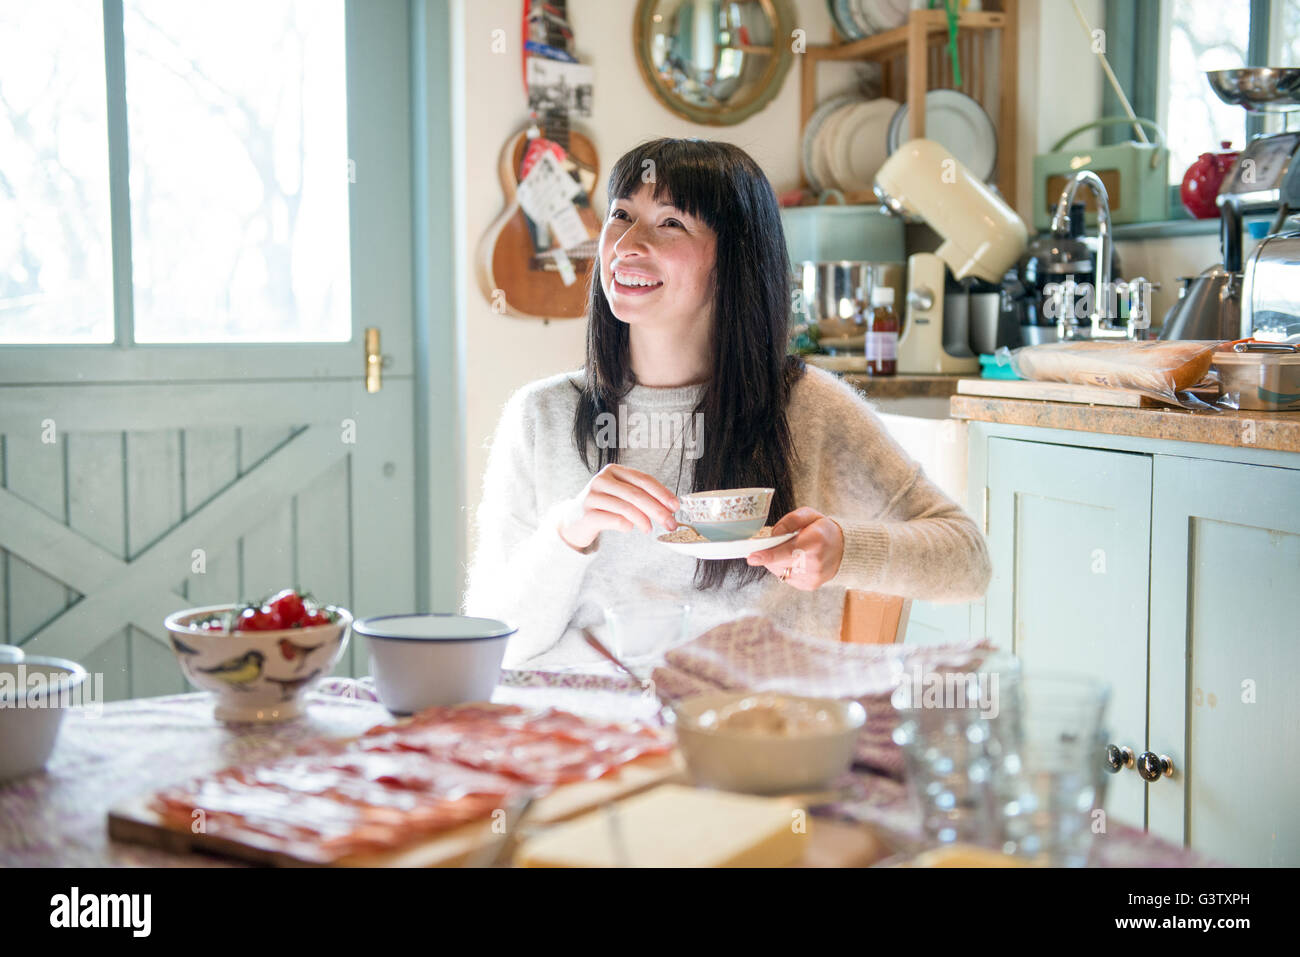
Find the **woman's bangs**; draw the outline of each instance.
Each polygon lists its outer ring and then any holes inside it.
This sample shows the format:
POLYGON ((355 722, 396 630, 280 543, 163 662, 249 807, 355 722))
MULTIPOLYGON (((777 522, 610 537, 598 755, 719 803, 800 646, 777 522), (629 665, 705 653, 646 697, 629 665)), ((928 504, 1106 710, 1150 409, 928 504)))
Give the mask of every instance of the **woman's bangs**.
POLYGON ((628 199, 645 184, 653 184, 653 200, 671 206, 716 228, 718 220, 716 204, 727 194, 727 184, 714 157, 700 157, 695 149, 689 154, 673 141, 657 141, 635 148, 621 158, 611 171, 608 192, 611 202, 616 199, 628 199))

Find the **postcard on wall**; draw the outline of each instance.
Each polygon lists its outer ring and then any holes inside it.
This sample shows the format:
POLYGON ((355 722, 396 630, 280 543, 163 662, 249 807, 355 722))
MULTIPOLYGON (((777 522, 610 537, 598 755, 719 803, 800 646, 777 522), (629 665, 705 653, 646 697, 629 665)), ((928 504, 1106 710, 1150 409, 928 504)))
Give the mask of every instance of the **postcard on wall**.
POLYGON ((542 116, 549 110, 559 109, 571 116, 590 117, 591 113, 594 70, 590 65, 562 62, 531 55, 527 60, 527 81, 529 93, 529 108, 542 116))

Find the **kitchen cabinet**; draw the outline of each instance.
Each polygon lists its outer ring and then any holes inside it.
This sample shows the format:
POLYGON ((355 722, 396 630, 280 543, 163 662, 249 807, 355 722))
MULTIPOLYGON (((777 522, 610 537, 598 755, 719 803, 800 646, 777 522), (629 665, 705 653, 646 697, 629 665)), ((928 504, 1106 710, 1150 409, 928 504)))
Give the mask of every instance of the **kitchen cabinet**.
POLYGON ((1169 758, 1174 771, 1147 784, 1133 768, 1108 778, 1107 813, 1232 865, 1300 865, 1300 827, 1293 812, 1300 798, 1300 699, 1292 688, 1300 676, 1300 630, 1294 597, 1300 581, 1300 454, 985 422, 970 423, 970 500, 987 496, 987 530, 995 573, 976 629, 1018 654, 1028 671, 1065 670, 1100 676, 1112 686, 1107 719, 1111 743, 1169 758))
MULTIPOLYGON (((1150 457, 1121 452, 1093 450, 994 438, 988 447, 989 539, 994 575, 986 600, 988 638, 1019 656, 1026 671, 1083 673, 1105 680, 1112 687, 1106 715, 1109 741, 1141 751, 1146 729, 1147 596, 1152 476, 1150 457)), ((1145 784, 1135 773, 1122 773, 1109 779, 1105 809, 1127 823, 1142 824, 1145 811, 1145 784)))
POLYGON ((1300 865, 1300 830, 1294 820, 1300 792, 1300 699, 1294 687, 1300 676, 1300 630, 1295 594, 1300 583, 1300 470, 1156 455, 1152 513, 1150 747, 1171 757, 1182 773, 1149 785, 1150 830, 1173 842, 1182 841, 1231 865, 1300 865))

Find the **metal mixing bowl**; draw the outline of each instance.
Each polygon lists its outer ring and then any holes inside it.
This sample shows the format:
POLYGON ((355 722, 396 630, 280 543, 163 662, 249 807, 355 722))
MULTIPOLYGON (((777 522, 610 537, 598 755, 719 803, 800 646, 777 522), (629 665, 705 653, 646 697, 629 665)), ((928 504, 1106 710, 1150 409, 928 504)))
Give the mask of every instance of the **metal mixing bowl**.
POLYGON ((1300 108, 1300 68, 1274 68, 1260 67, 1210 71, 1205 74, 1213 90, 1222 101, 1230 105, 1240 106, 1251 112, 1284 112, 1300 108))

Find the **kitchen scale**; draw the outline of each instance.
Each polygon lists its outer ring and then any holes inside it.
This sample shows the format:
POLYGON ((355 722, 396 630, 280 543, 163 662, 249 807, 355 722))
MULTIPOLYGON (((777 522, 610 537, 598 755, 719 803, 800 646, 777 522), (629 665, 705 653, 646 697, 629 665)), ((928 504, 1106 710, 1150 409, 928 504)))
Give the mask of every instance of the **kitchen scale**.
MULTIPOLYGON (((1278 218, 1270 232, 1274 232, 1287 211, 1283 196, 1288 181, 1293 178, 1300 182, 1300 163, 1293 161, 1300 144, 1300 130, 1258 135, 1241 151, 1220 188, 1220 202, 1229 202, 1242 214, 1278 211, 1278 218)), ((1230 70, 1209 71, 1206 75, 1214 92, 1224 103, 1242 107, 1252 113, 1287 113, 1300 109, 1300 68, 1247 68, 1230 70)))
MULTIPOLYGON (((1225 251, 1240 261, 1242 216, 1276 212, 1272 225, 1243 264, 1239 337, 1255 337, 1284 341, 1296 335, 1300 327, 1300 309, 1293 293, 1300 276, 1300 233, 1295 220, 1287 222, 1292 213, 1300 210, 1300 131, 1288 131, 1254 138, 1237 158, 1224 181, 1217 200, 1224 217, 1223 234, 1225 251)), ((1250 113, 1288 112, 1300 109, 1300 68, 1249 68, 1207 72, 1211 87, 1223 102, 1245 108, 1250 113)))

